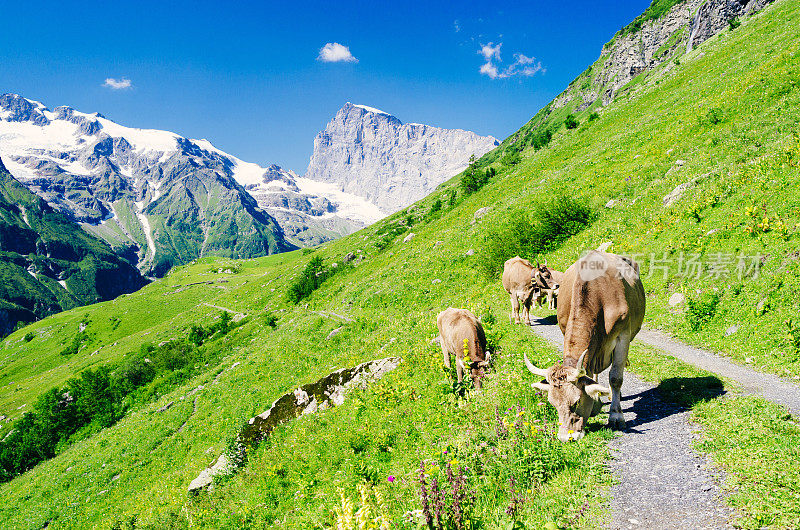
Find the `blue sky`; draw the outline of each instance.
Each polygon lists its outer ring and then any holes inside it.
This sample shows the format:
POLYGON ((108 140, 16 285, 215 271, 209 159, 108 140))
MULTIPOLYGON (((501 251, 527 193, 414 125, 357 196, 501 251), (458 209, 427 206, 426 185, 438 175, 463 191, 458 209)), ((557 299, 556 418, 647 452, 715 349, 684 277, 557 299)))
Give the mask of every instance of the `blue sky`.
MULTIPOLYGON (((85 112, 99 112, 123 125, 170 130, 191 138, 208 138, 216 146, 247 161, 278 164, 304 173, 315 136, 346 101, 373 106, 393 114, 403 121, 470 130, 502 139, 514 132, 597 58, 602 44, 649 5, 649 0, 623 0, 601 3, 587 1, 537 2, 308 2, 61 2, 13 2, 3 6, 4 27, 0 33, 0 92, 15 92, 53 107, 66 104, 85 112), (346 46, 356 61, 320 61, 320 50, 329 42, 346 46)), ((343 58, 342 48, 334 47, 331 58, 343 58)))

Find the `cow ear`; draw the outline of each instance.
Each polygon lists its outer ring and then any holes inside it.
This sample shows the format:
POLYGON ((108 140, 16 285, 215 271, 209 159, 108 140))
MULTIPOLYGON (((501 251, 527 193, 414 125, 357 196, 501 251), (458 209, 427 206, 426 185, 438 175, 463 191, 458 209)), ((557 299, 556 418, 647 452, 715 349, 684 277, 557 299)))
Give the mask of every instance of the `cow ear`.
POLYGON ((531 384, 531 387, 535 389, 541 390, 547 392, 550 390, 550 386, 547 382, 543 381, 541 382, 536 382, 531 384))
POLYGON ((611 390, 609 388, 602 385, 598 383, 594 383, 586 386, 584 390, 593 400, 597 400, 603 396, 607 396, 611 394, 611 390))

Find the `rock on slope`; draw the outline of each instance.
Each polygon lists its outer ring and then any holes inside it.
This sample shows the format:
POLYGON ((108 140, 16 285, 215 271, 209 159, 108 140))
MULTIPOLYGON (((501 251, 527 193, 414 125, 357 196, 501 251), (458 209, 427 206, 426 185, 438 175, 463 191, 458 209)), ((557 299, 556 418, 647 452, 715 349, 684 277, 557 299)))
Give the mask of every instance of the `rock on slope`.
POLYGON ((404 124, 394 116, 374 108, 347 103, 338 112, 334 118, 314 139, 314 150, 305 177, 323 183, 334 184, 339 190, 365 198, 387 213, 396 211, 429 194, 441 183, 464 169, 471 155, 479 157, 498 145, 496 138, 480 136, 470 131, 447 129, 412 123, 404 124))
POLYGON ((132 265, 120 258, 105 244, 84 231, 76 224, 51 208, 45 201, 31 192, 11 176, 0 160, 0 279, 0 336, 10 333, 18 322, 30 322, 62 310, 113 298, 138 289, 147 282, 132 265))
POLYGON ((673 6, 660 16, 650 18, 647 12, 654 9, 656 1, 646 12, 620 31, 612 40, 603 47, 600 57, 590 69, 573 82, 568 88, 553 101, 551 108, 558 109, 570 105, 580 112, 596 102, 607 106, 621 89, 641 73, 654 68, 692 49, 729 26, 729 21, 756 13, 774 0, 686 0, 673 6))
POLYGON ((205 255, 219 255, 237 258, 249 258, 292 249, 276 221, 256 204, 256 200, 236 181, 257 178, 264 170, 213 149, 170 132, 122 127, 98 114, 84 114, 64 105, 51 110, 40 103, 12 94, 0 95, 0 153, 12 175, 43 198, 53 207, 111 244, 114 249, 149 275, 163 275, 171 267, 205 255))

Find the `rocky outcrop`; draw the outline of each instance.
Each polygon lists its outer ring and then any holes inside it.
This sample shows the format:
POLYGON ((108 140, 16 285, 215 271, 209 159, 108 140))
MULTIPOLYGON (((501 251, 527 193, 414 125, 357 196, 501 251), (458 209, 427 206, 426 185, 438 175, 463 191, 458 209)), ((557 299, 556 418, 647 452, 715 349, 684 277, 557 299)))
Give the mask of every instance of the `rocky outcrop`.
POLYGON ((441 183, 464 169, 471 155, 479 157, 499 144, 495 138, 457 129, 446 129, 414 123, 404 124, 394 116, 374 108, 347 103, 339 110, 334 118, 314 139, 314 149, 305 177, 311 180, 333 184, 340 190, 366 199, 387 213, 396 211, 429 194, 441 183))
POLYGON ((584 110, 601 98, 601 105, 608 105, 620 90, 639 74, 663 64, 692 49, 729 26, 729 21, 735 18, 743 18, 759 11, 774 0, 687 0, 676 5, 660 17, 642 22, 634 32, 629 26, 617 34, 614 39, 603 47, 600 57, 589 70, 577 78, 552 104, 553 109, 571 106, 578 111, 584 110))
POLYGON ((352 368, 338 370, 314 383, 307 384, 288 392, 276 400, 268 410, 250 419, 240 432, 231 450, 220 455, 212 465, 205 469, 190 484, 188 488, 189 493, 196 493, 212 483, 214 476, 233 473, 245 462, 247 450, 255 446, 268 437, 277 426, 304 414, 312 414, 343 403, 348 392, 354 388, 364 388, 371 382, 378 380, 399 366, 401 359, 397 357, 388 357, 383 359, 366 362, 352 368))

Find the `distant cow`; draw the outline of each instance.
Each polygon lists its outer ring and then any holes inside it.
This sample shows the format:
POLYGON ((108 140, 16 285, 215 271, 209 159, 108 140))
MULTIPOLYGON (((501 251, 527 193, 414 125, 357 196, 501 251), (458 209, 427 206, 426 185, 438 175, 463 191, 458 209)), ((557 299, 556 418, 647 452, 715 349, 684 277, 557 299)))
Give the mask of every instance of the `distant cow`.
POLYGON ((530 306, 537 292, 533 282, 534 267, 529 261, 519 256, 507 260, 504 264, 504 268, 502 278, 502 284, 507 293, 509 293, 511 306, 510 322, 520 324, 520 318, 519 312, 521 304, 523 309, 523 317, 524 323, 530 324, 530 318, 529 314, 530 306))
POLYGON ((557 310, 557 301, 559 290, 557 285, 556 288, 544 289, 539 288, 535 288, 535 293, 537 305, 540 307, 542 307, 546 301, 549 310, 557 310))
POLYGON ((450 307, 437 315, 437 325, 440 336, 440 345, 442 350, 445 366, 450 369, 450 353, 455 354, 458 383, 462 382, 465 367, 469 367, 472 380, 476 389, 481 389, 481 381, 484 376, 490 360, 489 355, 486 351, 486 338, 482 325, 473 313, 464 309, 458 309, 450 307))
POLYGON ((537 262, 536 266, 532 272, 532 283, 535 291, 534 295, 538 306, 541 308, 546 300, 549 309, 553 310, 557 309, 557 300, 559 292, 559 286, 565 274, 548 267, 546 262, 542 265, 537 262))
POLYGON ((563 441, 582 439, 585 420, 599 412, 599 397, 611 393, 612 397, 608 423, 611 428, 624 429, 625 423, 620 404, 620 391, 630 343, 642 326, 645 310, 645 297, 637 263, 630 259, 604 252, 591 251, 567 269, 560 285, 560 301, 557 312, 558 322, 564 337, 564 361, 547 369, 536 368, 524 355, 525 365, 535 375, 544 377, 545 381, 534 383, 532 387, 547 391, 548 401, 557 408, 560 424, 558 438, 563 441), (610 366, 610 390, 596 382, 596 376, 610 366))

